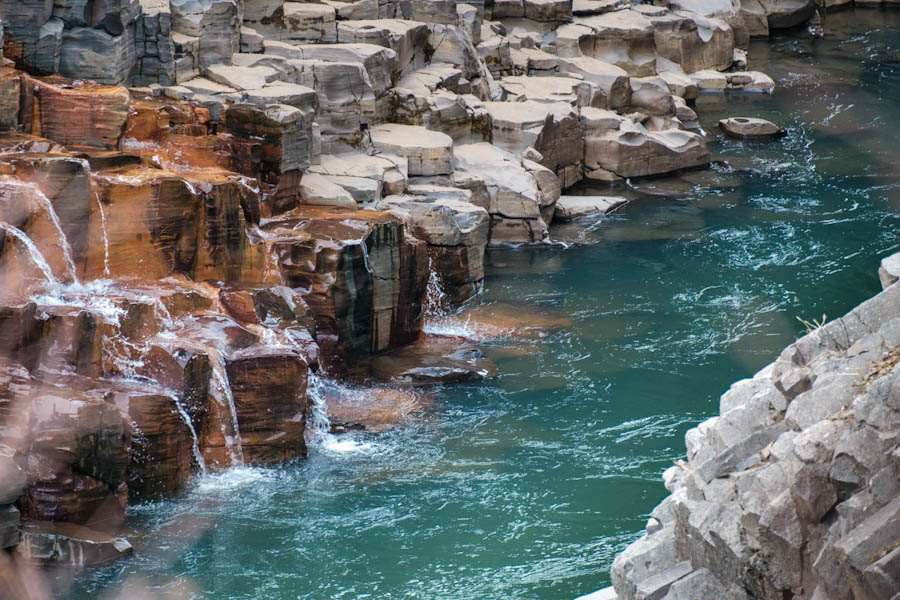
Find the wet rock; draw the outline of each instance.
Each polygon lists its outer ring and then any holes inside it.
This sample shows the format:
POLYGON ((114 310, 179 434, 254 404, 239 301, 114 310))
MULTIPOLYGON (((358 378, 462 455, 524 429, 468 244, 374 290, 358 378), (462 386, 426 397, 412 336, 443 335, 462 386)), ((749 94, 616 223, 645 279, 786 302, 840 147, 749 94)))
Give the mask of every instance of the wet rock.
POLYGON ((393 385, 406 386, 445 384, 469 381, 476 381, 496 376, 498 368, 474 346, 464 344, 458 339, 429 335, 414 343, 374 357, 369 362, 369 372, 376 380, 393 385))
POLYGON ((55 566, 75 569, 103 566, 133 553, 133 547, 126 539, 109 535, 105 533, 69 523, 49 523, 36 521, 27 523, 23 531, 22 541, 16 549, 16 554, 26 561, 55 566))
POLYGON ((26 461, 25 468, 28 478, 28 487, 19 504, 24 517, 37 520, 65 521, 105 528, 117 526, 124 516, 124 506, 119 496, 126 489, 123 484, 128 455, 122 418, 115 406, 88 392, 75 392, 78 388, 90 387, 90 383, 71 378, 65 389, 48 390, 20 400, 19 410, 27 410, 31 418, 26 448, 19 449, 26 461))
POLYGON ((427 253, 424 243, 407 236, 402 221, 386 213, 332 208, 304 207, 300 213, 283 215, 280 221, 267 226, 267 243, 273 253, 280 279, 288 286, 299 289, 316 319, 318 340, 325 365, 340 370, 345 362, 361 354, 386 350, 416 339, 422 327, 422 306, 427 276, 427 253))
POLYGON ((307 364, 298 354, 283 349, 254 346, 232 354, 226 361, 228 378, 233 396, 240 438, 241 450, 245 464, 272 463, 293 459, 307 454, 304 436, 307 408, 307 364))
POLYGON ((773 138, 782 137, 787 134, 784 129, 766 120, 757 118, 745 117, 732 117, 718 121, 718 126, 727 136, 739 138, 773 138))
POLYGON ((606 214, 627 203, 627 199, 622 197, 608 196, 565 196, 561 196, 557 202, 554 219, 562 221, 570 220, 595 214, 606 214))
POLYGON ((375 433, 381 433, 402 424, 429 406, 433 400, 430 395, 417 390, 368 386, 364 388, 355 388, 344 386, 327 386, 324 392, 332 433, 343 433, 360 430, 375 433))
POLYGON ((440 280, 442 289, 453 304, 460 304, 473 296, 480 290, 484 277, 483 257, 489 234, 490 218, 486 210, 467 201, 454 199, 444 192, 459 192, 462 198, 471 197, 471 193, 466 190, 433 186, 419 186, 412 196, 388 196, 377 202, 376 208, 389 211, 403 219, 414 236, 428 243, 428 252, 432 270, 440 280))

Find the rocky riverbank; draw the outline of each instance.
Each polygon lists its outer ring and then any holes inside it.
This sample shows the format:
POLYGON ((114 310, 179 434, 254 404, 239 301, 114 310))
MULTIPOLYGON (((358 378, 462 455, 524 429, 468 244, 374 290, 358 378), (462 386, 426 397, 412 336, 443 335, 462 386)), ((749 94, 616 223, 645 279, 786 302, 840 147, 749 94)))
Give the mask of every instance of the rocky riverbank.
MULTIPOLYGON (((0 2, 7 67, 0 72, 0 209, 0 357, 1 539, 14 558, 79 566, 107 561, 131 549, 117 534, 129 501, 177 494, 195 474, 242 464, 264 464, 304 457, 313 411, 330 403, 335 429, 381 429, 427 400, 409 387, 491 377, 497 368, 466 341, 422 332, 426 306, 456 307, 476 296, 483 284, 487 245, 546 242, 552 220, 612 209, 619 199, 574 200, 560 194, 580 181, 610 182, 707 166, 710 158, 691 103, 701 93, 771 92, 775 85, 766 75, 749 70, 743 49, 750 36, 805 23, 816 7, 811 2, 696 5, 682 2, 662 6, 608 1, 456 3, 437 1, 288 3, 226 0, 207 2, 0 2), (322 397, 321 374, 376 388, 374 409, 362 410, 342 396, 322 397)), ((490 332, 535 324, 496 314, 483 325, 490 332)))
POLYGON ((895 255, 883 261, 879 274, 886 289, 841 318, 818 326, 782 352, 778 359, 749 379, 736 382, 720 399, 720 413, 686 433, 687 461, 677 461, 663 476, 670 494, 650 515, 645 534, 616 558, 612 568, 613 587, 584 598, 631 599, 755 598, 894 599, 900 586, 900 478, 899 474, 900 410, 896 391, 900 370, 898 330, 900 301, 895 255))

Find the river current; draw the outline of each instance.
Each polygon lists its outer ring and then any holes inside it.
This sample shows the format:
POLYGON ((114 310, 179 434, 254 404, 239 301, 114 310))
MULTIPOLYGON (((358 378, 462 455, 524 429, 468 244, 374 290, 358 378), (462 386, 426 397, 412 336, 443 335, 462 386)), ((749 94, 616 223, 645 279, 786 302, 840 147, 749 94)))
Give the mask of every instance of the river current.
POLYGON ((415 598, 429 599, 570 598, 609 584, 608 570, 614 555, 639 536, 649 512, 666 494, 659 475, 684 453, 684 431, 718 412, 718 398, 733 381, 750 375, 773 359, 812 322, 839 316, 880 289, 875 272, 880 258, 899 249, 900 190, 900 12, 871 9, 827 14, 824 39, 812 39, 804 30, 751 43, 750 68, 768 73, 777 83, 775 95, 702 96, 696 103, 702 126, 710 135, 715 168, 619 189, 581 187, 578 193, 627 195, 633 202, 610 216, 552 229, 555 246, 490 249, 486 261, 486 288, 479 302, 507 312, 536 311, 560 327, 541 337, 512 337, 481 346, 501 369, 494 381, 437 389, 434 403, 409 423, 380 435, 319 436, 306 460, 273 468, 241 468, 202 478, 179 499, 130 507, 128 524, 134 531, 135 556, 70 582, 56 581, 64 598, 143 597, 236 599, 415 598), (762 116, 788 128, 788 137, 772 142, 725 142, 715 129, 718 119, 729 116, 762 116))

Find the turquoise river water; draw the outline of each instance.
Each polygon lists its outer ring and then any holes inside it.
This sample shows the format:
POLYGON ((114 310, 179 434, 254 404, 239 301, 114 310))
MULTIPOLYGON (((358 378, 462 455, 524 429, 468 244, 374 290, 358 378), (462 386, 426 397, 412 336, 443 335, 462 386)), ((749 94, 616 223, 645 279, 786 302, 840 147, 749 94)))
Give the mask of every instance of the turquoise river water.
POLYGON ((570 325, 539 339, 495 341, 482 349, 500 365, 500 376, 491 382, 440 389, 432 406, 410 423, 379 436, 361 435, 314 445, 307 460, 274 468, 243 468, 204 478, 179 499, 130 508, 129 523, 137 532, 134 557, 75 580, 63 597, 143 597, 241 599, 412 598, 430 599, 571 598, 609 584, 608 569, 615 554, 639 535, 649 511, 666 495, 659 474, 684 453, 683 432, 718 411, 718 398, 730 383, 762 368, 805 329, 798 320, 839 316, 878 290, 877 260, 898 248, 900 216, 900 12, 861 10, 827 15, 824 39, 814 40, 803 31, 753 43, 749 63, 777 80, 775 95, 705 96, 696 103, 717 163, 713 169, 611 191, 635 200, 613 216, 554 229, 555 246, 489 250, 483 303, 523 305, 572 320, 570 325), (786 126, 790 134, 780 141, 755 143, 722 141, 714 125, 725 116, 762 116, 786 126))

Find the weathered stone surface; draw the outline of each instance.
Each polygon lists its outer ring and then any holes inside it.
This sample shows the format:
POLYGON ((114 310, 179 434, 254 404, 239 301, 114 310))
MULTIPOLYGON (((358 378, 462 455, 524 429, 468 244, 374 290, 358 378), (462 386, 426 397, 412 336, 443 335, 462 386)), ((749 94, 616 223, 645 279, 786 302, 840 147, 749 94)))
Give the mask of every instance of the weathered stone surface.
POLYGON ((899 375, 896 346, 900 339, 897 286, 892 286, 839 319, 818 328, 786 349, 777 360, 750 379, 736 383, 721 399, 720 414, 686 433, 687 462, 679 462, 664 475, 671 494, 654 512, 654 526, 615 560, 611 574, 618 598, 663 597, 783 598, 804 590, 803 598, 893 598, 897 588, 897 541, 900 537, 896 469, 891 453, 900 423, 893 391, 899 375))
POLYGON ((583 133, 577 112, 568 104, 559 102, 549 103, 530 100, 522 102, 488 102, 484 104, 491 121, 492 143, 502 149, 522 156, 528 148, 535 148, 542 156, 540 164, 556 173, 564 189, 581 180, 583 155, 583 133))
POLYGON ((535 174, 524 165, 523 161, 491 144, 481 143, 477 144, 460 145, 455 148, 456 184, 460 187, 468 187, 465 183, 466 177, 474 188, 476 180, 486 187, 489 200, 488 211, 491 216, 491 243, 543 241, 547 236, 547 223, 541 209, 553 207, 559 195, 559 187, 550 195, 544 193, 535 174))
POLYGON ((386 124, 370 128, 371 144, 378 151, 407 158, 409 175, 421 175, 425 176, 450 174, 453 170, 453 140, 445 134, 428 130, 422 127, 393 124, 386 124))
POLYGON ((80 79, 90 79, 102 83, 116 85, 128 82, 133 73, 136 62, 134 27, 131 26, 118 35, 112 35, 104 30, 86 27, 69 29, 63 34, 59 56, 59 73, 65 76, 80 79))
POLYGON ((634 77, 652 76, 656 74, 655 64, 657 56, 653 25, 648 18, 636 11, 630 10, 623 10, 589 17, 576 17, 574 23, 582 29, 568 29, 565 34, 574 37, 574 43, 567 44, 567 56, 583 54, 620 67, 634 77))
POLYGON ((709 153, 703 140, 697 134, 676 129, 649 130, 641 124, 619 116, 614 113, 597 109, 582 109, 582 121, 585 133, 585 149, 584 164, 586 169, 603 169, 624 177, 644 176, 703 166, 709 163, 709 153))
POLYGON ((558 200, 556 204, 555 220, 570 220, 594 214, 605 214, 612 211, 626 203, 628 200, 622 197, 608 196, 570 196, 562 195, 558 200))
POLYGON ((46 81, 35 80, 35 117, 32 133, 50 138, 66 146, 84 146, 115 147, 123 130, 129 107, 130 96, 125 88, 95 85, 85 82, 73 82, 50 79, 46 81))
POLYGON ((731 117, 731 118, 720 120, 718 124, 720 128, 727 136, 741 138, 776 138, 786 135, 786 131, 782 128, 769 121, 763 119, 747 117, 731 117))
POLYGON ((240 15, 239 4, 233 0, 170 0, 173 30, 183 35, 197 38, 197 64, 202 68, 213 64, 230 62, 232 55, 240 50, 240 15))

